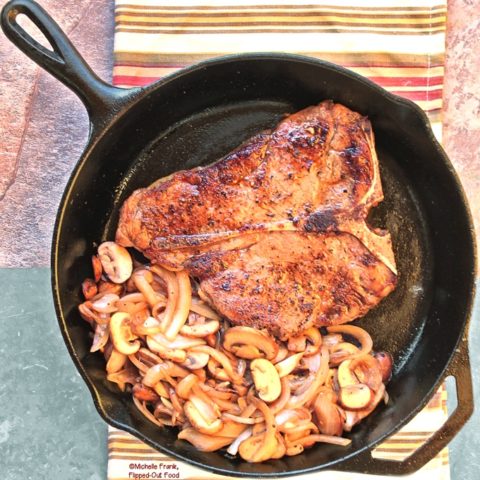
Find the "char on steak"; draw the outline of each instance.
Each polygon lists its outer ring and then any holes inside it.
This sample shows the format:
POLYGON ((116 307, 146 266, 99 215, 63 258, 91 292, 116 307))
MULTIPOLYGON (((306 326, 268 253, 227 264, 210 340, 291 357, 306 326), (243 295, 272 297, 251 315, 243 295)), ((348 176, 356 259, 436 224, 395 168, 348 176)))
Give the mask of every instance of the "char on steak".
POLYGON ((184 268, 200 282, 201 293, 215 309, 235 324, 265 329, 284 340, 311 326, 341 324, 362 316, 395 288, 397 273, 389 232, 368 227, 366 220, 369 210, 383 200, 383 195, 372 130, 369 120, 339 104, 325 101, 284 118, 274 130, 258 134, 218 161, 208 166, 178 172, 132 194, 122 205, 116 240, 121 245, 135 247, 153 262, 172 268, 184 268))

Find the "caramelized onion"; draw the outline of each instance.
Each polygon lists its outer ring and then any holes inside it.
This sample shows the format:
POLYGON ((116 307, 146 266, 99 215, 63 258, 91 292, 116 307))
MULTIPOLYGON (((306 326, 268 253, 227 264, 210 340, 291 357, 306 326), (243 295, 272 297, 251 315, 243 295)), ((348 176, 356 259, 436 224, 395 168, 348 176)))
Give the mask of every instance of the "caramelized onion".
POLYGON ((373 347, 373 342, 371 337, 364 329, 351 325, 338 325, 334 326, 327 327, 327 331, 330 333, 339 333, 343 335, 349 335, 355 338, 359 342, 361 346, 360 351, 354 356, 360 356, 364 354, 370 353, 373 347))
POLYGON ((173 273, 158 265, 152 265, 149 270, 152 272, 165 282, 167 289, 167 303, 161 319, 162 332, 165 332, 172 320, 177 304, 179 293, 179 287, 176 275, 173 273))
MULTIPOLYGON (((136 262, 133 274, 123 283, 106 282, 102 274, 103 267, 97 257, 95 279, 85 283, 90 289, 79 309, 81 315, 95 330, 91 351, 102 351, 106 359, 107 380, 115 382, 122 391, 130 384, 134 405, 147 419, 159 426, 178 426, 181 430, 177 438, 188 441, 201 451, 214 451, 227 446, 230 454, 238 454, 247 462, 260 462, 297 454, 317 443, 329 443, 346 446, 351 441, 340 436, 371 413, 382 399, 388 400, 384 383, 390 378, 392 366, 391 356, 382 352, 373 354, 371 337, 361 328, 349 325, 327 327, 328 334, 323 336, 318 328, 312 326, 287 342, 277 340, 266 332, 243 326, 232 327, 205 303, 206 298, 193 279, 193 289, 186 271, 157 265, 146 266, 136 262)), ((111 275, 115 274, 110 263, 111 275)))
POLYGON ((236 455, 238 451, 239 446, 243 441, 247 439, 252 435, 252 431, 253 431, 251 427, 249 427, 243 431, 230 445, 226 452, 230 454, 231 455, 236 455))
POLYGON ((189 314, 191 303, 191 288, 190 279, 186 271, 180 271, 176 273, 179 292, 177 304, 170 323, 166 328, 165 333, 165 337, 169 340, 174 340, 187 319, 189 314))
POLYGON ((232 440, 229 437, 215 436, 203 434, 194 429, 190 427, 183 430, 178 434, 178 438, 182 440, 186 440, 196 447, 199 451, 208 452, 212 452, 224 447, 230 444, 232 440))

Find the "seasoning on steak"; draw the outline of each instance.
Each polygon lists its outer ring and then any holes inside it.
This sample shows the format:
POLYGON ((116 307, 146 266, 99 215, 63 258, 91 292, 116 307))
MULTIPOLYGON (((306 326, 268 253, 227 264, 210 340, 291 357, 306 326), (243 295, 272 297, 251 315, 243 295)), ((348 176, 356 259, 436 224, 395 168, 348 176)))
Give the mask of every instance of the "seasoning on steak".
POLYGON ((178 172, 132 194, 122 206, 116 241, 125 246, 134 246, 153 262, 176 268, 183 267, 200 281, 201 291, 215 309, 236 324, 265 328, 283 340, 313 325, 319 326, 345 323, 363 315, 395 288, 397 272, 389 233, 368 227, 366 220, 370 208, 384 199, 371 126, 367 119, 339 104, 326 101, 286 117, 273 131, 257 135, 212 165, 178 172))

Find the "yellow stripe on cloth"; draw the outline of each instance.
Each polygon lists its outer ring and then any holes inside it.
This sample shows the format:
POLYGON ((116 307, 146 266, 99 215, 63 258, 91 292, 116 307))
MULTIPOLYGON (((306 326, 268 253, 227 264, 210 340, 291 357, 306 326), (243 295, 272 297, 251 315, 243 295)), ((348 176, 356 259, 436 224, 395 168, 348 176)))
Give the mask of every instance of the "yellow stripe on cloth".
MULTIPOLYGON (((304 2, 291 0, 115 0, 114 83, 124 87, 148 84, 181 68, 212 57, 234 53, 263 51, 296 53, 337 63, 371 79, 393 93, 412 99, 428 114, 437 138, 441 141, 441 118, 444 63, 446 0, 309 0, 304 2)), ((232 478, 218 476, 171 458, 153 449, 129 434, 110 427, 108 447, 108 480, 125 480, 150 472, 175 475, 170 478, 211 480, 232 478)), ((407 425, 372 451, 374 457, 401 461, 430 438, 446 419, 446 391, 443 386, 425 408, 407 425)), ((445 449, 417 473, 400 478, 419 480, 449 480, 448 450, 445 449)), ((302 480, 326 480, 393 479, 386 477, 328 471, 301 476, 302 480)))

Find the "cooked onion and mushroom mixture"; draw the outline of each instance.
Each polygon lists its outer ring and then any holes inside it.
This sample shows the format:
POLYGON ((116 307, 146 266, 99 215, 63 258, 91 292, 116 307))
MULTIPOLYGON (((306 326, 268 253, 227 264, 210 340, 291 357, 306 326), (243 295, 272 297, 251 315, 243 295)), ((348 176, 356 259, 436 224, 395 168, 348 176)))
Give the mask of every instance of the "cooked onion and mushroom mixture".
POLYGON ((208 305, 197 284, 185 271, 171 271, 158 265, 145 265, 134 262, 126 249, 113 242, 105 242, 99 246, 97 255, 92 258, 93 278, 84 280, 82 287, 85 300, 79 307, 80 314, 94 329, 92 352, 101 351, 106 359, 107 379, 124 391, 131 391, 135 405, 150 421, 161 427, 179 427, 179 438, 190 442, 201 451, 213 451, 227 447, 228 454, 238 454, 247 462, 259 462, 297 454, 318 442, 347 446, 351 441, 341 436, 374 410, 382 399, 387 400, 385 385, 391 376, 392 360, 388 352, 374 353, 372 339, 364 329, 350 325, 339 325, 320 329, 313 327, 285 341, 279 341, 266 331, 244 326, 232 326, 208 305))

